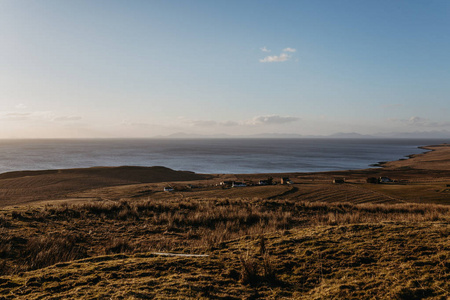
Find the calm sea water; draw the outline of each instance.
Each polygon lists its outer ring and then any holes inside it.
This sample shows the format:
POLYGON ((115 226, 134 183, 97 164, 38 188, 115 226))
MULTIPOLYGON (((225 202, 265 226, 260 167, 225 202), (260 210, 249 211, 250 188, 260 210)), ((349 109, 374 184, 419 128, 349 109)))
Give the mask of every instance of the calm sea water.
POLYGON ((179 140, 157 139, 100 139, 98 140, 0 140, 0 173, 21 170, 34 170, 105 166, 164 166, 177 170, 187 170, 199 173, 257 173, 280 172, 309 172, 366 168, 378 162, 401 159, 410 154, 417 154, 425 151, 416 147, 447 142, 447 140, 405 139, 398 140, 390 139, 232 139, 193 139, 179 140))

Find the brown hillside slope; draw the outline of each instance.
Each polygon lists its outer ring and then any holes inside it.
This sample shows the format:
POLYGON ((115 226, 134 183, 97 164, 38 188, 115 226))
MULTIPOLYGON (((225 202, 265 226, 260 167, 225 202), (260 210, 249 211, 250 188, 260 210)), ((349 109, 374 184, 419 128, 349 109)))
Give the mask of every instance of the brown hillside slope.
POLYGON ((176 171, 163 167, 138 167, 125 166, 121 167, 98 167, 82 169, 49 170, 43 171, 23 171, 0 174, 0 206, 14 205, 28 203, 34 201, 48 199, 56 199, 61 198, 72 192, 105 187, 112 186, 145 183, 151 183, 169 181, 182 181, 199 180, 208 178, 208 176, 185 171, 176 171))

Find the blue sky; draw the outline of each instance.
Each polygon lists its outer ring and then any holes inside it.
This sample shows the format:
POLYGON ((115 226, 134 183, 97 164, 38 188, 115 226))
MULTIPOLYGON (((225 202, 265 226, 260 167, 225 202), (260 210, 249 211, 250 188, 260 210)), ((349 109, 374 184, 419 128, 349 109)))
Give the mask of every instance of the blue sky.
POLYGON ((450 130, 450 1, 229 1, 78 1, 48 0, 44 1, 0 0, 0 138, 59 137, 147 137, 182 132, 201 134, 228 134, 289 133, 307 135, 324 135, 339 132, 356 132, 363 133, 433 131, 450 130))

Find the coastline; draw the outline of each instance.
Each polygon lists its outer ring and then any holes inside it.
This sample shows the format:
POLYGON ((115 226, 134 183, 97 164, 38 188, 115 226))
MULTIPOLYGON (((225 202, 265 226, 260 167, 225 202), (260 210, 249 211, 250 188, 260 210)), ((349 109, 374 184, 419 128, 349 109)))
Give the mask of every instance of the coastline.
MULTIPOLYGON (((355 195, 354 201, 397 201, 395 196, 373 193, 371 186, 366 186, 368 178, 388 177, 399 183, 439 184, 435 186, 428 186, 422 197, 431 197, 431 201, 447 201, 450 191, 446 186, 450 183, 450 144, 421 146, 427 152, 411 155, 406 159, 387 162, 379 168, 314 172, 255 173, 249 174, 205 174, 186 171, 177 171, 164 167, 102 167, 32 171, 19 171, 0 174, 0 207, 4 207, 34 203, 70 203, 101 200, 140 199, 150 197, 157 199, 164 199, 174 195, 163 192, 165 186, 177 187, 188 194, 176 193, 177 197, 191 196, 208 198, 213 197, 258 197, 271 199, 288 196, 310 201, 301 193, 305 186, 309 185, 325 196, 311 197, 311 201, 322 201, 330 197, 347 201, 347 195, 355 195), (279 184, 282 178, 288 177, 294 185, 279 185, 272 187, 257 187, 259 181, 271 177, 279 184), (221 188, 220 183, 225 181, 248 182, 253 188, 225 190, 221 188), (338 186, 332 187, 336 179, 344 180, 350 189, 356 188, 362 191, 355 193, 352 189, 340 195, 337 189, 329 196, 324 195, 338 186)), ((417 197, 416 192, 407 192, 408 197, 417 197)))
POLYGON ((401 159, 394 161, 385 162, 380 164, 380 166, 386 169, 407 168, 419 169, 424 170, 450 170, 450 144, 440 144, 436 145, 421 146, 417 148, 425 150, 427 151, 417 154, 412 154, 407 156, 407 159, 401 159))
POLYGON ((416 148, 427 150, 423 152, 418 154, 409 154, 404 157, 406 158, 401 158, 397 160, 389 161, 383 161, 375 163, 369 166, 378 167, 386 167, 386 163, 387 164, 398 161, 403 161, 411 159, 418 156, 419 155, 423 155, 433 151, 435 151, 436 150, 432 147, 437 147, 441 145, 430 145, 426 146, 419 146, 416 148))

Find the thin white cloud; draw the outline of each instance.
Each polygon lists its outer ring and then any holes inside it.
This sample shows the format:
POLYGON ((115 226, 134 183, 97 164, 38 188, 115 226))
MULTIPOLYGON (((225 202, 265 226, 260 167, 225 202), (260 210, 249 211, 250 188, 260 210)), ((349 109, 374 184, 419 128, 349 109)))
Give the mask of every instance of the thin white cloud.
POLYGON ((398 122, 405 124, 409 126, 420 127, 428 127, 426 128, 435 127, 450 127, 450 122, 440 122, 430 121, 429 119, 417 116, 412 116, 408 119, 389 119, 389 121, 398 122))
POLYGON ((17 121, 21 121, 29 119, 31 117, 31 113, 25 112, 24 113, 18 112, 6 112, 1 115, 0 118, 4 120, 17 121))
POLYGON ((266 46, 263 47, 259 49, 263 52, 271 52, 271 50, 267 49, 266 46))
POLYGON ((255 117, 246 123, 249 125, 267 125, 284 124, 291 123, 299 120, 301 119, 297 117, 287 116, 271 115, 268 115, 264 116, 259 116, 255 117))
POLYGON ((5 116, 10 117, 20 117, 29 116, 32 114, 28 112, 8 112, 4 114, 5 116))
POLYGON ((428 120, 420 117, 418 116, 414 116, 410 117, 407 121, 409 124, 418 125, 422 125, 428 123, 428 120))
POLYGON ((153 125, 149 123, 141 122, 132 122, 128 120, 124 119, 120 124, 123 126, 135 127, 146 128, 155 125, 153 125))
POLYGON ((24 112, 13 111, 11 112, 0 112, 0 119, 5 120, 15 121, 32 120, 39 121, 46 120, 44 121, 52 120, 54 116, 53 112, 48 111, 44 111, 24 112))
POLYGON ((260 62, 265 63, 270 62, 268 63, 275 62, 283 62, 289 60, 291 56, 285 53, 283 53, 278 56, 267 56, 264 58, 259 60, 260 62))
POLYGON ((283 52, 293 52, 291 53, 296 52, 296 49, 288 47, 284 49, 283 48, 283 52))
POLYGON ((11 121, 17 121, 40 122, 69 122, 78 121, 82 119, 82 117, 73 115, 66 116, 62 115, 58 115, 51 111, 32 111, 28 112, 18 111, 12 111, 8 112, 0 112, 0 120, 11 121))
POLYGON ((218 127, 222 126, 224 127, 243 126, 248 126, 275 125, 286 124, 294 122, 300 120, 300 118, 291 116, 269 115, 265 115, 263 116, 256 116, 251 119, 247 120, 237 121, 227 121, 219 122, 211 120, 185 120, 185 122, 192 126, 208 128, 209 127, 218 127))

